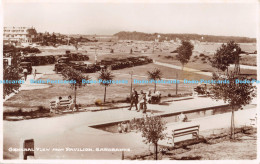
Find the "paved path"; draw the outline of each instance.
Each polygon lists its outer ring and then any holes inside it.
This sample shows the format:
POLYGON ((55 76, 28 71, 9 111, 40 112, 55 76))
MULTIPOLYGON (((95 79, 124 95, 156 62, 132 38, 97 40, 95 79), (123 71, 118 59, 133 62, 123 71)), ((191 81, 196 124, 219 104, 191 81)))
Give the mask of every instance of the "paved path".
MULTIPOLYGON (((241 65, 240 63, 240 69, 244 69, 257 70, 257 66, 241 65)), ((229 66, 232 68, 233 68, 236 66, 233 64, 229 66)))
MULTIPOLYGON (((212 73, 210 72, 203 72, 199 70, 190 68, 184 67, 184 69, 182 70, 195 73, 208 76, 212 76, 212 73)), ((181 66, 173 65, 174 64, 163 63, 155 61, 154 64, 155 64, 167 67, 181 70, 182 68, 181 66)))
MULTIPOLYGON (((142 117, 142 113, 134 111, 129 111, 125 108, 123 109, 111 110, 99 112, 86 112, 64 115, 59 117, 43 118, 19 121, 4 121, 3 125, 4 127, 4 154, 5 158, 18 158, 18 152, 8 152, 9 147, 19 148, 19 143, 21 139, 28 139, 33 138, 35 141, 35 147, 42 148, 64 148, 68 147, 81 148, 93 148, 94 151, 36 151, 35 154, 36 158, 41 159, 121 159, 121 152, 110 152, 112 151, 97 152, 94 148, 129 148, 131 152, 125 152, 125 155, 135 154, 149 150, 149 146, 143 143, 141 135, 133 132, 125 134, 120 134, 112 133, 88 127, 94 125, 117 121, 131 119, 139 117, 142 117)), ((184 110, 191 110, 197 108, 202 108, 208 105, 222 105, 224 102, 217 102, 213 101, 208 98, 197 98, 193 99, 173 102, 168 108, 161 105, 153 106, 155 105, 148 106, 148 109, 157 110, 159 114, 174 112, 184 110)), ((229 126, 225 123, 229 123, 230 117, 218 117, 218 123, 211 124, 210 128, 214 128, 220 124, 224 127, 229 126)), ((205 123, 209 124, 212 120, 209 118, 205 123)), ((235 117, 239 117, 237 113, 235 117)), ((243 117, 245 113, 240 116, 243 117)))

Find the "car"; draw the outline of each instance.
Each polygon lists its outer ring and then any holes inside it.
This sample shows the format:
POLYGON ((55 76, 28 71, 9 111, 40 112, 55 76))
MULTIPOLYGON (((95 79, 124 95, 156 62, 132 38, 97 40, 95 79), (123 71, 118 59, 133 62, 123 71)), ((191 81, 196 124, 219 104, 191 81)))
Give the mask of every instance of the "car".
POLYGON ((21 62, 20 65, 21 70, 25 69, 25 67, 28 71, 28 74, 31 74, 32 72, 32 63, 30 62, 21 62))

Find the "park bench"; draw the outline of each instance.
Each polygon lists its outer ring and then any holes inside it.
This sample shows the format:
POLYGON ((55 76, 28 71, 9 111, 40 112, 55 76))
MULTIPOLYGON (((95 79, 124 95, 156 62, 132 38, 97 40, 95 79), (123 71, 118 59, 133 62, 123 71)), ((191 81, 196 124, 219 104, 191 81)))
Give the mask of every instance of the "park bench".
MULTIPOLYGON (((61 100, 60 102, 60 106, 59 110, 67 110, 69 107, 70 103, 68 99, 66 100, 61 100)), ((52 113, 56 113, 57 111, 56 105, 56 101, 51 101, 50 104, 50 110, 52 113)))
POLYGON ((199 127, 201 126, 197 125, 192 125, 194 126, 183 127, 185 128, 180 128, 172 130, 172 136, 167 136, 166 139, 166 144, 165 141, 160 143, 162 144, 160 145, 174 147, 174 145, 175 143, 184 141, 189 140, 195 138, 198 140, 199 138, 199 127), (187 137, 185 138, 180 140, 180 137, 187 137), (179 138, 179 140, 177 140, 175 139, 179 138), (191 136, 192 138, 188 137, 191 136))

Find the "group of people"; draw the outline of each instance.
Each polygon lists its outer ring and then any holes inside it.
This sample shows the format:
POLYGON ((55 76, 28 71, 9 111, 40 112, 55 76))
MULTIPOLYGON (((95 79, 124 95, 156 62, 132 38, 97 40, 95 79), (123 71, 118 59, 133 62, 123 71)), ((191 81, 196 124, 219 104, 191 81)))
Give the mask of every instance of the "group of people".
POLYGON ((135 105, 136 111, 139 112, 141 110, 143 110, 143 113, 146 113, 147 108, 147 104, 151 99, 152 93, 150 89, 146 94, 142 89, 140 92, 140 93, 139 95, 135 88, 133 88, 133 91, 130 96, 130 100, 131 104, 129 109, 127 110, 131 110, 133 106, 134 105, 135 105), (139 110, 138 108, 139 105, 139 110))
MULTIPOLYGON (((69 103, 68 110, 70 110, 74 111, 75 109, 75 105, 74 100, 70 94, 68 97, 69 103)), ((56 110, 60 110, 63 109, 63 106, 61 106, 62 97, 61 96, 57 98, 55 106, 56 110)))
POLYGON ((130 126, 128 122, 122 122, 124 123, 119 123, 118 126, 118 132, 121 133, 126 133, 130 131, 130 126))

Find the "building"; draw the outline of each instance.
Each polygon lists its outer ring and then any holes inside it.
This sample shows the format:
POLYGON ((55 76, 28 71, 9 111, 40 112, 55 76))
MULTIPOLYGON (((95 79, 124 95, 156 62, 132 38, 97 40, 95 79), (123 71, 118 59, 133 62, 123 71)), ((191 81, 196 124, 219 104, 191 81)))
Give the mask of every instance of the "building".
POLYGON ((18 43, 31 43, 36 39, 37 35, 37 34, 36 30, 32 27, 4 27, 3 40, 5 42, 13 43, 11 42, 18 43))

